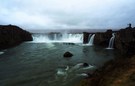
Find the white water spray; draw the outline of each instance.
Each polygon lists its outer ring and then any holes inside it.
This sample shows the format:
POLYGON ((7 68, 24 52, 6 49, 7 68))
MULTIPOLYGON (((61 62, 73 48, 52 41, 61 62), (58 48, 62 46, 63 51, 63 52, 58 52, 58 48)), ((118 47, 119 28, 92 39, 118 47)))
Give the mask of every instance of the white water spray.
POLYGON ((54 34, 54 40, 57 40, 57 34, 54 34))
POLYGON ((32 35, 33 38, 33 42, 36 43, 40 43, 49 42, 49 40, 48 36, 47 36, 43 34, 36 34, 32 35))
POLYGON ((93 45, 94 41, 95 34, 93 34, 90 39, 89 44, 89 45, 93 45))
POLYGON ((58 42, 71 43, 82 43, 83 41, 82 37, 83 39, 83 34, 69 34, 65 33, 61 34, 62 33, 57 34, 53 33, 55 34, 33 34, 33 42, 36 43, 49 43, 58 42))
POLYGON ((0 52, 0 55, 4 54, 4 52, 0 52))
POLYGON ((106 49, 113 49, 114 42, 115 36, 115 34, 113 33, 111 38, 109 42, 108 48, 106 49))

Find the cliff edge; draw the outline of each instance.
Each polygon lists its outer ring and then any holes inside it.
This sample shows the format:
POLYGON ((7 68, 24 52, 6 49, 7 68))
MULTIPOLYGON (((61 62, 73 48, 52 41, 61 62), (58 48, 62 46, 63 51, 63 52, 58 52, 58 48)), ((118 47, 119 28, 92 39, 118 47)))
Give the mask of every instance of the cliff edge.
POLYGON ((25 41, 32 41, 33 40, 32 37, 31 33, 28 32, 17 26, 13 25, 0 25, 0 50, 12 47, 17 45, 25 41))

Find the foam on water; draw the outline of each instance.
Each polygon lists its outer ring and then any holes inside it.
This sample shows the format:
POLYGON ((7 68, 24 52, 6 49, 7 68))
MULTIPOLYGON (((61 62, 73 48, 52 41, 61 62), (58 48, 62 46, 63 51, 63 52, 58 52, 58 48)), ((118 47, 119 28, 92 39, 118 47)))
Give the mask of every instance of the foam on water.
MULTIPOLYGON (((87 71, 88 70, 92 70, 96 69, 96 67, 91 65, 90 65, 87 67, 83 67, 83 63, 79 63, 74 66, 70 68, 69 67, 68 65, 66 68, 58 68, 57 73, 57 75, 68 75, 66 74, 70 75, 71 72, 71 75, 74 71, 75 75, 78 75, 77 72, 81 72, 81 70, 87 71)), ((84 75, 83 73, 82 75, 84 75)))
POLYGON ((88 77, 88 74, 84 73, 80 73, 82 74, 76 74, 79 76, 88 77))
POLYGON ((57 73, 57 75, 66 75, 68 70, 69 70, 69 66, 68 65, 65 69, 63 68, 58 68, 57 73))
POLYGON ((4 52, 0 52, 0 55, 4 54, 4 52))
POLYGON ((109 50, 115 49, 113 48, 105 48, 109 50))
POLYGON ((66 71, 62 70, 63 69, 58 69, 57 74, 58 75, 66 75, 66 71))
POLYGON ((82 68, 82 69, 86 70, 89 69, 93 69, 97 67, 90 65, 87 67, 82 68))

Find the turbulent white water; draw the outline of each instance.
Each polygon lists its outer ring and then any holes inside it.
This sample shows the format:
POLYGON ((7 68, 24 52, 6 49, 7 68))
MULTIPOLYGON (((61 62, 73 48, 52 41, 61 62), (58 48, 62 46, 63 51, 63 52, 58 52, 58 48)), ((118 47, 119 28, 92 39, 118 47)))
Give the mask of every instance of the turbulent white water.
POLYGON ((0 52, 0 55, 4 54, 4 52, 0 52))
POLYGON ((68 79, 72 79, 76 77, 77 78, 82 77, 86 77, 90 76, 86 73, 84 72, 89 71, 94 71, 96 68, 96 66, 93 66, 89 65, 88 67, 84 67, 83 64, 84 63, 79 63, 74 66, 69 68, 69 66, 68 66, 65 68, 61 67, 63 68, 58 68, 56 78, 57 79, 53 81, 55 81, 61 78, 65 79, 63 80, 65 81, 70 80, 68 79), (71 77, 72 77, 73 78, 71 78, 71 77))
POLYGON ((114 33, 113 33, 111 38, 109 42, 108 48, 106 49, 113 49, 114 41, 115 37, 114 33))
POLYGON ((95 34, 93 34, 90 39, 89 44, 92 45, 93 45, 95 34))
POLYGON ((92 35, 91 33, 89 36, 89 42, 87 44, 83 44, 83 46, 93 46, 94 44, 94 40, 95 34, 92 35))
POLYGON ((36 43, 46 43, 59 42, 73 43, 82 43, 83 41, 83 35, 81 34, 68 34, 65 33, 61 34, 33 34, 33 42, 36 43))

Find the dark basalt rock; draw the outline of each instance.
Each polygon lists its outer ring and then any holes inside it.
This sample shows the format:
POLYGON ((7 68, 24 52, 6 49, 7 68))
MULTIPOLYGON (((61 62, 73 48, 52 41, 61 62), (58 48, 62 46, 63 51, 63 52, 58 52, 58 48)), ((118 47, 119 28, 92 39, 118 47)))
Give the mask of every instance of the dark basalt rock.
POLYGON ((69 52, 65 52, 63 56, 64 57, 72 57, 73 55, 73 54, 69 52))
MULTIPOLYGON (((130 24, 129 27, 125 28, 126 29, 122 29, 120 30, 115 32, 115 33, 114 48, 116 49, 122 54, 128 55, 129 57, 135 54, 135 28, 132 28, 130 24)), ((95 33, 94 44, 95 45, 106 47, 108 47, 109 42, 111 37, 112 37, 112 30, 108 30, 107 32, 103 33, 95 33)))
MULTIPOLYGON (((107 30, 106 32, 101 32, 95 33, 94 41, 94 45, 96 45, 104 47, 108 47, 110 39, 111 39, 112 35, 112 33, 115 33, 114 44, 115 45, 113 45, 115 49, 116 49, 122 54, 128 55, 129 57, 135 54, 135 27, 133 28, 132 29, 131 24, 127 24, 130 25, 124 29, 122 29, 118 31, 107 30)), ((83 42, 84 44, 88 43, 89 35, 91 33, 84 32, 83 35, 83 42)))
POLYGON ((119 50, 122 54, 132 55, 135 54, 135 29, 122 29, 116 33, 115 38, 115 43, 114 41, 115 45, 115 48, 119 50))
POLYGON ((83 67, 88 67, 90 65, 87 63, 83 63, 83 67))
POLYGON ((33 39, 30 33, 24 30, 17 26, 13 25, 0 25, 0 49, 3 49, 15 46, 25 41, 32 41, 33 39))
POLYGON ((89 33, 85 32, 83 32, 83 43, 86 44, 87 44, 89 40, 88 41, 89 37, 89 33))
POLYGON ((108 30, 104 33, 95 33, 94 41, 94 45, 99 45, 100 46, 107 47, 109 43, 109 41, 112 36, 112 30, 108 30))
POLYGON ((62 44, 71 45, 75 45, 75 43, 64 43, 62 44))
POLYGON ((135 72, 131 74, 130 79, 133 81, 135 81, 135 72))

